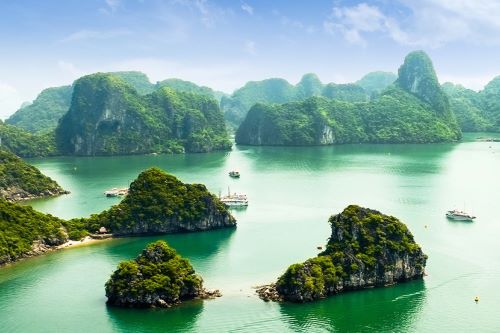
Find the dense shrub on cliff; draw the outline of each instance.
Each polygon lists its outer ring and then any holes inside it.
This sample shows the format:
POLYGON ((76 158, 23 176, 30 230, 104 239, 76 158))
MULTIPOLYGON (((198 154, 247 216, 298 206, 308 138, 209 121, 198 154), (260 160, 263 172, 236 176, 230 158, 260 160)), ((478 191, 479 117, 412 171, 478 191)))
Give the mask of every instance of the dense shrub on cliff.
POLYGON ((140 154, 154 152, 204 152, 230 148, 230 144, 221 112, 216 101, 212 98, 188 93, 177 92, 165 87, 145 96, 140 96, 133 87, 123 80, 111 74, 99 73, 83 77, 75 82, 70 110, 62 118, 56 132, 57 145, 63 154, 90 155, 140 154))
POLYGON ((456 85, 448 82, 442 85, 443 90, 449 96, 451 112, 453 112, 462 131, 467 132, 486 131, 493 130, 492 122, 488 120, 483 108, 483 106, 480 94, 472 90, 466 88, 460 85, 456 85))
POLYGON ((71 99, 72 90, 72 86, 62 86, 60 87, 54 87, 43 90, 32 103, 22 107, 6 120, 6 123, 12 125, 19 127, 31 132, 48 132, 56 128, 59 119, 68 111, 71 99))
POLYGON ((28 164, 21 159, 10 152, 0 148, 0 197, 13 201, 37 197, 56 195, 66 193, 54 180, 44 175, 35 167, 28 164))
POLYGON ((181 92, 185 92, 212 97, 219 101, 225 94, 221 92, 217 91, 205 86, 200 86, 192 82, 179 79, 171 78, 172 79, 167 79, 156 83, 156 89, 163 87, 167 87, 173 90, 181 92))
POLYGON ((396 81, 397 77, 394 73, 389 72, 375 71, 377 72, 372 72, 365 75, 359 80, 354 83, 361 87, 371 96, 376 97, 383 91, 396 81))
POLYGON ((52 132, 38 134, 34 134, 15 126, 4 124, 0 119, 0 135, 2 147, 6 148, 18 156, 23 157, 39 157, 54 156, 59 154, 55 142, 54 133, 52 132))
POLYGON ((148 245, 136 259, 122 262, 118 265, 118 269, 114 272, 105 285, 107 303, 111 305, 129 307, 150 307, 154 306, 165 307, 180 303, 181 301, 196 298, 203 292, 202 279, 195 272, 189 261, 181 257, 164 241, 157 241, 148 245))
POLYGON ((483 90, 479 92, 481 109, 486 119, 491 125, 488 129, 493 131, 500 132, 500 76, 497 76, 487 84, 483 90))
POLYGON ((236 143, 255 145, 310 145, 371 142, 376 143, 422 143, 452 141, 461 139, 461 132, 449 107, 449 101, 439 85, 429 58, 421 52, 409 53, 399 71, 401 76, 392 87, 384 91, 381 96, 369 102, 355 103, 322 100, 316 97, 302 102, 274 105, 256 105, 250 110, 245 119, 236 132, 236 143))
POLYGON ((65 221, 47 214, 40 213, 27 206, 23 206, 8 202, 0 197, 0 265, 20 258, 29 254, 34 251, 43 251, 44 247, 60 245, 68 239, 63 223, 65 221))
POLYGON ((222 98, 221 103, 221 107, 224 111, 224 118, 231 124, 236 127, 241 124, 250 108, 257 103, 269 104, 280 103, 286 103, 296 101, 301 101, 310 97, 317 96, 321 96, 342 101, 358 102, 368 100, 368 95, 361 87, 354 84, 333 84, 323 85, 315 74, 310 73, 304 75, 298 84, 294 86, 285 80, 276 78, 259 81, 248 82, 245 86, 237 90, 230 96, 222 98))
POLYGON ((355 104, 317 97, 313 97, 302 102, 269 105, 257 104, 250 110, 245 120, 236 133, 236 142, 240 144, 267 145, 313 145, 337 143, 363 142, 367 140, 366 134, 363 129, 363 124, 359 107, 355 104))
MULTIPOLYGON (((95 214, 88 218, 77 218, 70 220, 64 220, 56 218, 50 215, 37 212, 30 207, 21 206, 7 201, 0 197, 0 265, 5 262, 14 260, 20 257, 44 252, 54 246, 63 243, 66 239, 78 240, 89 234, 98 232, 102 226, 115 235, 123 235, 201 231, 236 226, 236 222, 224 204, 216 197, 208 192, 205 186, 200 184, 184 184, 176 178, 156 168, 143 171, 131 185, 128 196, 117 205, 99 214, 95 214)), ((38 177, 29 169, 24 177, 38 177)))
POLYGON ((412 235, 406 226, 396 218, 373 210, 350 205, 341 213, 331 217, 329 221, 333 230, 325 251, 316 257, 308 260, 303 263, 291 265, 278 280, 275 286, 277 293, 285 300, 297 302, 311 301, 344 291, 381 286, 423 277, 427 257, 423 254, 421 249, 415 242, 412 235))
MULTIPOLYGON (((96 232, 102 225, 112 232, 116 235, 159 233, 168 233, 184 231, 197 231, 236 226, 235 221, 225 206, 201 184, 184 184, 175 177, 157 168, 151 168, 141 173, 135 181, 131 183, 129 194, 120 203, 101 213, 93 215, 88 219, 84 219, 83 223, 88 230, 96 232)), ((72 221, 78 224, 78 219, 72 221)))
MULTIPOLYGON (((52 87, 43 90, 31 104, 24 105, 5 121, 7 124, 14 125, 30 132, 37 133, 39 132, 44 133, 50 132, 56 128, 59 120, 68 110, 70 106, 73 90, 73 86, 69 86, 52 87)), ((122 72, 115 72, 109 73, 127 82, 138 91, 142 95, 150 93, 157 88, 152 84, 144 73, 133 71, 124 71, 122 72)))

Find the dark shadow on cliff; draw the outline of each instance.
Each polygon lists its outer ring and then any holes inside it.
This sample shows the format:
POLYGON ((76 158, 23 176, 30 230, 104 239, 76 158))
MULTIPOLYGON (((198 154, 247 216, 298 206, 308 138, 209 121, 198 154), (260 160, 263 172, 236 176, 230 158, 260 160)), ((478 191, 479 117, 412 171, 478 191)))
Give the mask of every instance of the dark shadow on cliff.
POLYGON ((421 280, 416 280, 391 287, 370 289, 344 293, 316 302, 301 304, 284 303, 280 304, 280 310, 291 331, 309 331, 322 330, 340 332, 379 332, 412 331, 412 325, 417 319, 425 303, 425 283, 421 280))
POLYGON ((198 316, 202 313, 204 300, 192 300, 184 303, 178 306, 166 309, 127 309, 108 306, 106 308, 109 321, 111 322, 116 331, 121 332, 185 332, 193 330, 198 316))

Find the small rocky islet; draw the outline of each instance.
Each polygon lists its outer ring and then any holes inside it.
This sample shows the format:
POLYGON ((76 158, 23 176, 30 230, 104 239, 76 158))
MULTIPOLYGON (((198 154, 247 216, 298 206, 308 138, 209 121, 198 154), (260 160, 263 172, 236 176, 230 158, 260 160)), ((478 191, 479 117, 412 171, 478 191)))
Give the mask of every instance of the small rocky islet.
POLYGON ((121 262, 116 270, 105 285, 107 304, 114 306, 142 308, 157 307, 171 307, 187 300, 213 298, 222 296, 218 290, 208 291, 203 288, 203 280, 195 271, 187 259, 182 258, 164 241, 160 240, 148 245, 136 259, 128 261, 121 262))
POLYGON ((301 303, 312 301, 347 291, 386 286, 415 279, 423 278, 427 257, 415 241, 412 234, 404 224, 395 217, 382 214, 378 211, 353 205, 349 205, 342 213, 332 216, 329 220, 332 230, 331 235, 325 250, 316 257, 307 260, 303 263, 293 264, 286 271, 275 283, 257 288, 257 293, 264 301, 285 301, 301 303))

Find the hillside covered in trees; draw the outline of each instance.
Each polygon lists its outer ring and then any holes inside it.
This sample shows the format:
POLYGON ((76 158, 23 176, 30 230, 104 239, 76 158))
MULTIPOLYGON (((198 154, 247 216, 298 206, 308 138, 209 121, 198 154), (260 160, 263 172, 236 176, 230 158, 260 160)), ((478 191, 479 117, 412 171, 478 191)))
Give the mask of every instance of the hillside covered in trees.
POLYGON ((448 98, 439 85, 430 59, 424 52, 411 52, 399 70, 398 79, 377 98, 367 102, 361 102, 330 100, 319 97, 313 97, 304 101, 281 104, 255 104, 236 133, 236 142, 240 144, 261 145, 317 145, 351 143, 424 143, 450 141, 455 141, 461 138, 461 132, 450 109, 448 98))

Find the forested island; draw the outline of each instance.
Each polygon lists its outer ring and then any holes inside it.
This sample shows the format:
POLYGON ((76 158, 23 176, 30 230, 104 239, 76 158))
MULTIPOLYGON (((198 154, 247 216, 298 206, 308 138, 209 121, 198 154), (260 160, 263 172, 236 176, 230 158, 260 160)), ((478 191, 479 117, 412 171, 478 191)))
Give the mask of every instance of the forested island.
POLYGON ((65 190, 56 182, 50 178, 44 175, 35 167, 30 165, 12 153, 4 149, 0 148, 0 197, 10 201, 16 201, 25 200, 43 197, 55 196, 70 193, 65 190))
POLYGON ((218 290, 212 292, 206 291, 203 287, 203 280, 195 271, 187 259, 181 257, 164 241, 157 241, 148 245, 136 259, 121 262, 106 284, 105 288, 108 305, 124 307, 169 307, 179 304, 183 301, 199 298, 209 298, 221 296, 218 290))
POLYGON ((316 257, 309 259, 303 263, 291 265, 275 284, 261 287, 257 291, 260 297, 265 300, 300 302, 308 302, 346 291, 362 289, 372 287, 380 287, 423 277, 427 258, 406 226, 395 217, 382 214, 378 211, 360 207, 356 205, 349 205, 342 213, 332 216, 329 220, 332 232, 325 250, 316 257))
POLYGON ((230 149, 231 145, 222 113, 217 102, 206 87, 199 87, 180 80, 167 80, 148 86, 147 76, 127 72, 123 73, 97 73, 80 78, 70 87, 62 87, 43 92, 32 104, 21 109, 4 123, 0 124, 0 135, 3 145, 21 157, 68 155, 80 155, 84 156, 164 153, 205 152, 230 149), (71 93, 70 103, 66 110, 67 93, 71 93))
POLYGON ((103 227, 114 236, 157 234, 203 231, 237 226, 234 218, 216 196, 208 192, 205 186, 200 184, 184 184, 176 178, 157 168, 152 168, 141 173, 131 185, 129 195, 117 205, 99 214, 95 214, 88 218, 77 218, 69 220, 65 220, 35 211, 30 206, 22 206, 12 203, 0 198, 0 265, 9 262, 15 261, 21 258, 40 254, 56 248, 69 240, 79 240, 89 235, 94 236, 103 227))

